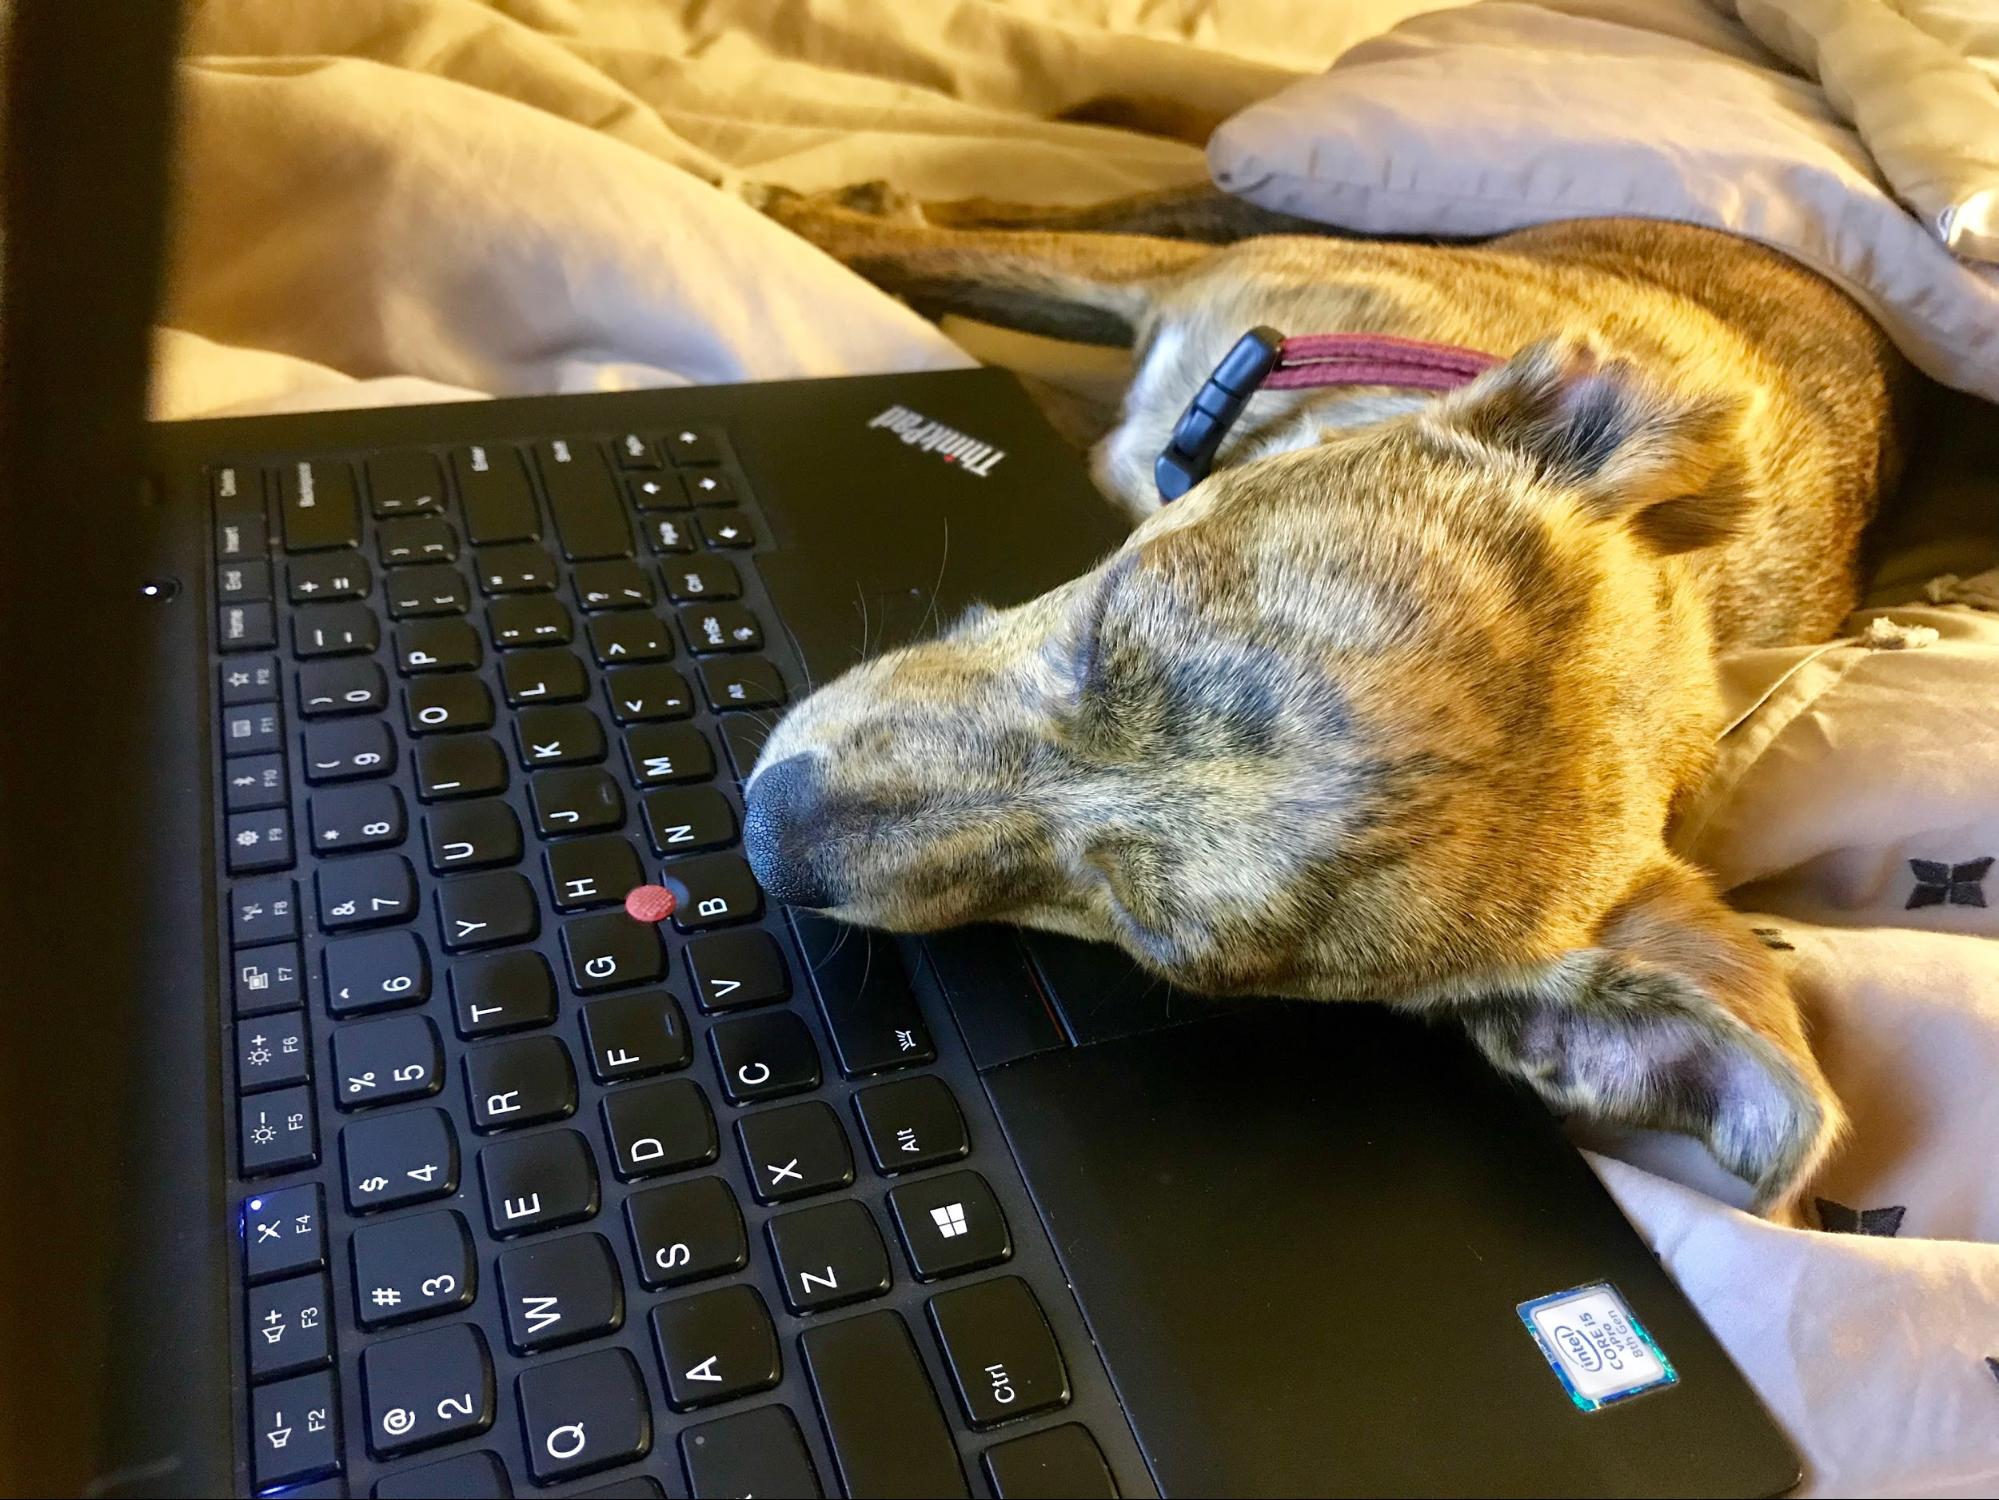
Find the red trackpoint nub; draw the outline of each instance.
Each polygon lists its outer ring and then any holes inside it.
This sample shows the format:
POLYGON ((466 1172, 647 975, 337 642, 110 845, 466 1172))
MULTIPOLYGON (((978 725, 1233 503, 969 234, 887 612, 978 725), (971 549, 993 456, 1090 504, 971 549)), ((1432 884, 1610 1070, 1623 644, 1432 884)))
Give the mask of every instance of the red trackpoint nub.
POLYGON ((660 885, 649 884, 636 887, 628 893, 624 904, 627 914, 637 922, 658 923, 670 917, 676 908, 676 898, 671 891, 660 885))

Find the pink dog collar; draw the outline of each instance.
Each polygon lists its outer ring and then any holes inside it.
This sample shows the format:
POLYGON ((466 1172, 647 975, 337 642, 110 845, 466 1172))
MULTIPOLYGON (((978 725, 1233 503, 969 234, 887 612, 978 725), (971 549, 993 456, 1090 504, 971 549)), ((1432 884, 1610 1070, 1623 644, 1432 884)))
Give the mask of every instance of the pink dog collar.
POLYGON ((1167 448, 1155 462, 1155 479, 1163 501, 1176 500, 1209 472, 1218 447, 1257 389, 1294 389, 1342 386, 1386 386, 1437 391, 1454 389, 1501 362, 1499 357, 1466 348, 1378 334, 1319 334, 1286 338, 1273 329, 1259 326, 1243 336, 1217 366, 1173 429, 1167 448))

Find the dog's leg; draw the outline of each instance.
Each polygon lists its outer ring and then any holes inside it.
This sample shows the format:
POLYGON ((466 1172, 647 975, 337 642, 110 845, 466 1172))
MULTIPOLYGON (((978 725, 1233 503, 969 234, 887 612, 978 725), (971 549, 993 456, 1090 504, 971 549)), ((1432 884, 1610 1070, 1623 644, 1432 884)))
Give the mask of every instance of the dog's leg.
POLYGON ((1320 223, 1265 209, 1204 184, 1194 187, 1165 190, 1080 206, 1054 207, 1020 204, 980 198, 921 203, 921 219, 940 228, 998 228, 1141 235, 1219 246, 1259 235, 1329 235, 1335 232, 1320 223))
POLYGON ((926 316, 954 313, 1053 337, 1102 344, 1130 344, 1152 301, 1155 285, 1200 265, 1213 251, 1206 246, 1141 235, 1022 230, 937 228, 892 203, 887 216, 863 209, 884 207, 879 198, 861 197, 862 208, 850 206, 856 195, 873 195, 873 184, 810 197, 765 190, 761 204, 768 214, 887 290, 902 296, 926 316))
POLYGON ((1778 1219, 1793 1218, 1802 1189, 1844 1130, 1844 1115, 1809 1050, 1796 1001, 1772 956, 1690 867, 1664 856, 1650 867, 1600 929, 1597 947, 1555 964, 1533 991, 1474 1004, 1464 1014, 1470 1035, 1496 1065, 1523 1078, 1557 1108, 1613 1123, 1682 1132, 1702 1140, 1720 1164, 1752 1184, 1758 1209, 1778 1219))

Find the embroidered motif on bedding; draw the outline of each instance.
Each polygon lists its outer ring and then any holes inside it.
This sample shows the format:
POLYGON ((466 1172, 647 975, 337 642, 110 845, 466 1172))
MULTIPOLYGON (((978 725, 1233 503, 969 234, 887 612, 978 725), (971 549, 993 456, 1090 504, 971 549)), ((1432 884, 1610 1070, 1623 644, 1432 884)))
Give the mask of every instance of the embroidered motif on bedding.
POLYGON ((1827 1232, 1893 1237, 1897 1234, 1906 1212, 1905 1205, 1857 1210, 1830 1200, 1818 1198, 1814 1200, 1821 1228, 1827 1232))
POLYGON ((1905 910, 1948 904, 1958 906, 1985 907, 1987 903, 1982 883, 1996 860, 1989 856, 1952 865, 1937 861, 1910 859, 1909 863, 1916 882, 1907 900, 1905 910))

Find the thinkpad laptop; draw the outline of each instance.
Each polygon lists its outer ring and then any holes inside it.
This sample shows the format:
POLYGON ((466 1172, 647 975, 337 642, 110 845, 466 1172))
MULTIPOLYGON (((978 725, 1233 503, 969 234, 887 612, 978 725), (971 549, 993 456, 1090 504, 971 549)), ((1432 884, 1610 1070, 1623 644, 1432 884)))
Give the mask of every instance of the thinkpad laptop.
POLYGON ((873 648, 974 600, 1022 600, 1089 567, 1120 535, 1109 511, 1010 378, 986 370, 155 425, 140 422, 165 177, 172 9, 21 0, 12 19, 5 298, 7 1035, 3 1489, 39 1493, 401 1495, 1774 1494, 1796 1481, 1798 1462, 1724 1353, 1536 1101, 1483 1068, 1459 1037, 1373 1007, 1217 1003, 1159 992, 1113 954, 990 928, 905 942, 846 933, 764 899, 737 848, 742 783, 786 702, 873 648), (670 919, 641 922, 623 903, 649 884, 676 894, 670 919))

